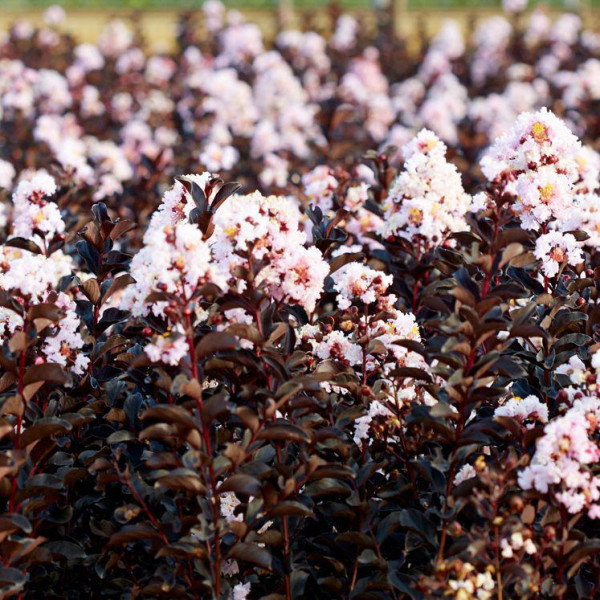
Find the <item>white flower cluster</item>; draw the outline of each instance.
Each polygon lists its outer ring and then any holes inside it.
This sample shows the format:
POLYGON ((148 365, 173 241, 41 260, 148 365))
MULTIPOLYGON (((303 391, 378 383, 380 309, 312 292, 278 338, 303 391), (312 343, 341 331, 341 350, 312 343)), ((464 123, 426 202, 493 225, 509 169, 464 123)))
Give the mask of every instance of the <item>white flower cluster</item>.
POLYGON ((528 429, 533 428, 536 422, 547 423, 549 414, 547 405, 543 403, 534 395, 530 395, 524 398, 514 396, 497 408, 494 413, 495 416, 515 418, 523 424, 525 424, 528 429))
POLYGON ((361 445, 362 441, 367 439, 370 435, 371 425, 374 418, 379 417, 393 417, 393 412, 379 401, 375 400, 369 403, 369 408, 367 414, 355 420, 354 441, 357 445, 361 445))
POLYGON ((514 210, 526 229, 546 228, 553 222, 561 222, 573 207, 575 182, 580 178, 577 160, 581 150, 580 142, 561 120, 550 111, 543 109, 535 113, 524 113, 519 116, 513 128, 495 142, 481 162, 482 171, 490 182, 504 182, 505 191, 515 196, 514 210))
POLYGON ((480 600, 492 600, 496 586, 492 575, 493 567, 483 572, 478 572, 476 568, 470 563, 466 562, 460 564, 460 568, 455 569, 456 573, 453 573, 447 583, 448 589, 445 595, 452 596, 458 599, 463 600, 475 599, 480 600))
POLYGON ((320 165, 302 175, 302 183, 304 188, 304 192, 308 199, 309 203, 319 206, 323 211, 327 211, 331 209, 333 205, 333 197, 339 185, 338 181, 334 175, 332 169, 325 165, 320 165))
POLYGON ((48 257, 3 245, 0 249, 0 255, 3 265, 0 275, 0 288, 7 290, 12 290, 25 298, 30 298, 37 302, 41 301, 47 291, 57 286, 60 279, 72 272, 73 264, 71 258, 59 251, 54 253, 48 257))
POLYGON ((0 159, 0 189, 9 190, 12 188, 13 183, 16 173, 14 166, 10 162, 0 159))
POLYGON ((323 259, 322 253, 315 247, 307 248, 299 245, 292 254, 284 254, 261 271, 257 279, 258 283, 264 283, 270 290, 272 297, 276 300, 289 302, 302 306, 309 314, 314 310, 317 302, 321 295, 323 288, 323 283, 329 272, 329 266, 323 259))
POLYGON ((511 534, 510 538, 506 538, 502 539, 500 544, 502 551, 501 553, 504 558, 513 558, 516 553, 523 552, 529 555, 535 554, 537 552, 537 548, 531 538, 524 538, 522 533, 517 531, 511 534))
POLYGON ((542 235, 537 239, 534 254, 537 259, 542 261, 542 271, 546 277, 554 277, 564 265, 576 266, 582 262, 584 258, 580 245, 572 234, 565 234, 555 231, 542 235))
POLYGON ((311 145, 322 145, 325 141, 316 120, 317 106, 311 103, 308 95, 301 83, 295 76, 292 69, 278 52, 271 51, 255 59, 253 67, 256 73, 256 78, 253 88, 254 101, 259 117, 253 133, 251 143, 253 156, 259 157, 274 153, 289 152, 306 160, 311 154, 311 145))
POLYGON ((487 80, 497 75, 506 64, 507 58, 506 52, 512 32, 512 27, 508 21, 501 16, 493 16, 480 23, 474 34, 474 39, 476 50, 470 65, 471 75, 474 81, 481 85, 487 80))
POLYGON ((388 82, 381 70, 378 51, 372 47, 368 47, 361 55, 352 61, 347 72, 343 76, 340 82, 338 91, 339 95, 344 101, 356 106, 363 116, 361 120, 369 134, 376 142, 381 142, 385 137, 390 126, 394 119, 394 109, 388 94, 388 82))
POLYGON ((557 369, 555 373, 568 377, 572 385, 564 388, 566 402, 561 413, 547 424, 544 429, 544 435, 537 440, 535 453, 530 464, 518 474, 519 485, 524 489, 534 489, 544 494, 551 493, 559 504, 565 506, 570 513, 574 514, 585 510, 590 518, 600 518, 600 477, 595 474, 595 468, 600 460, 600 446, 596 437, 600 423, 600 351, 592 355, 590 368, 586 367, 582 360, 575 356, 557 369))
POLYGON ((345 363, 354 366, 361 364, 363 357, 363 353, 361 347, 357 344, 353 342, 351 337, 347 335, 342 331, 335 330, 322 336, 318 343, 314 338, 319 331, 319 326, 304 326, 300 331, 300 337, 309 341, 313 348, 314 355, 321 360, 334 359, 345 363))
POLYGON ((24 179, 19 182, 12 197, 13 202, 12 233, 15 237, 21 237, 38 241, 50 241, 56 234, 64 232, 65 227, 58 206, 48 199, 56 193, 56 185, 54 179, 44 171, 38 171, 29 179, 24 179))
POLYGON ((468 107, 468 116, 472 121, 477 132, 485 134, 488 140, 495 140, 510 131, 519 113, 533 111, 541 104, 545 103, 549 96, 549 85, 542 79, 537 79, 532 82, 517 80, 511 81, 501 93, 495 93, 475 98, 471 101, 468 107))
POLYGON ((74 374, 82 376, 89 364, 89 358, 83 354, 82 349, 84 345, 84 341, 80 332, 81 323, 76 311, 75 301, 66 294, 61 292, 53 303, 63 311, 63 315, 57 325, 55 334, 46 338, 42 351, 47 362, 56 363, 64 367, 69 367, 74 374))
POLYGON ((460 468, 454 477, 453 484, 457 486, 464 482, 477 476, 477 473, 475 469, 471 464, 467 463, 460 468))
POLYGON ((600 477, 592 473, 591 467, 600 460, 600 449, 595 438, 600 420, 600 399, 596 397, 584 397, 575 401, 572 407, 562 416, 557 417, 545 426, 543 436, 538 439, 535 452, 531 464, 519 473, 519 485, 524 489, 535 489, 544 494, 552 490, 557 501, 566 507, 570 513, 574 514, 586 509, 590 518, 600 518, 600 477))
MULTIPOLYGON (((164 314, 165 302, 155 302, 150 305, 146 300, 153 290, 179 294, 185 302, 193 299, 199 287, 207 283, 214 283, 224 291, 229 289, 239 292, 244 290, 245 282, 237 276, 235 269, 260 267, 256 276, 256 285, 263 285, 274 299, 299 304, 311 313, 320 296, 329 268, 318 249, 305 247, 306 236, 300 229, 300 212, 290 200, 273 196, 265 197, 257 192, 247 195, 234 195, 227 199, 226 208, 217 211, 214 217, 215 233, 205 241, 199 227, 189 222, 188 218, 195 205, 189 193, 179 181, 163 196, 163 202, 153 216, 144 238, 144 248, 132 259, 131 272, 137 283, 125 291, 122 304, 136 315, 145 315, 151 310, 156 314, 164 314)), ((208 172, 186 177, 204 190, 212 177, 208 172)))
POLYGON ((470 206, 471 198, 463 189, 461 178, 455 166, 445 160, 446 146, 436 135, 427 130, 423 130, 401 150, 405 158, 404 169, 393 183, 384 207, 385 212, 380 231, 383 236, 397 236, 406 239, 418 249, 425 250, 435 245, 440 245, 451 233, 469 229, 464 218, 470 206))
POLYGON ((176 326, 163 334, 156 336, 152 342, 144 347, 145 353, 152 362, 158 363, 162 362, 168 365, 177 366, 190 350, 186 339, 180 326, 176 326))
POLYGON ((393 281, 393 276, 377 271, 357 262, 351 262, 341 268, 333 274, 334 288, 337 292, 337 296, 336 301, 339 308, 344 309, 348 308, 352 305, 353 301, 359 301, 367 304, 371 304, 377 301, 387 290, 393 281))
POLYGON ((145 301, 151 293, 158 290, 181 295, 182 299, 191 301, 200 286, 219 279, 218 274, 211 269, 211 258, 209 246, 203 241, 203 235, 198 227, 190 223, 182 221, 173 226, 167 225, 161 228, 149 229, 144 238, 145 245, 134 257, 131 263, 130 271, 137 284, 127 287, 122 298, 122 305, 132 311, 133 315, 144 315, 151 311, 158 315, 163 315, 167 304, 164 300, 150 304, 145 301))
POLYGON ((215 217, 216 232, 210 240, 213 256, 221 271, 227 274, 230 286, 237 289, 242 282, 233 275, 236 267, 250 268, 251 263, 266 265, 257 274, 257 283, 265 286, 275 299, 300 304, 309 314, 314 309, 315 303, 320 296, 329 267, 317 248, 305 248, 306 236, 300 225, 300 212, 292 200, 282 197, 270 196, 266 197, 256 192, 248 195, 235 195, 228 199, 226 210, 219 210, 215 217))
MULTIPOLYGON (((60 250, 48 255, 35 253, 8 245, 1 245, 0 250, 0 288, 10 292, 25 310, 38 304, 45 303, 55 304, 61 312, 61 317, 54 327, 47 327, 43 332, 44 342, 40 350, 39 361, 59 364, 70 369, 75 374, 82 375, 89 364, 89 359, 81 351, 85 343, 80 331, 81 325, 74 300, 66 293, 55 291, 61 278, 72 273, 74 265, 71 258, 60 250)), ((44 171, 38 171, 29 178, 20 180, 14 193, 10 227, 13 236, 22 237, 44 245, 58 233, 63 233, 65 226, 58 208, 50 199, 56 192, 55 180, 44 171)), ((0 341, 24 326, 23 318, 12 310, 3 307, 0 311, 0 341)))

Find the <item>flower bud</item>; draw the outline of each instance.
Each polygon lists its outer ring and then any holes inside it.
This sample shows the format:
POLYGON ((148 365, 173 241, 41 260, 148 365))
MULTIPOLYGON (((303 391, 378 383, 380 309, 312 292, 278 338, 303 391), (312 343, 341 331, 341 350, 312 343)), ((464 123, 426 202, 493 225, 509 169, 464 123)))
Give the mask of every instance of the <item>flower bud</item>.
POLYGON ((453 521, 455 522, 452 522, 449 528, 449 533, 454 537, 459 536, 462 532, 462 528, 461 524, 457 521, 453 521))
POLYGON ((519 496, 513 496, 510 500, 510 506, 511 512, 516 513, 521 513, 524 507, 524 503, 523 499, 519 496))

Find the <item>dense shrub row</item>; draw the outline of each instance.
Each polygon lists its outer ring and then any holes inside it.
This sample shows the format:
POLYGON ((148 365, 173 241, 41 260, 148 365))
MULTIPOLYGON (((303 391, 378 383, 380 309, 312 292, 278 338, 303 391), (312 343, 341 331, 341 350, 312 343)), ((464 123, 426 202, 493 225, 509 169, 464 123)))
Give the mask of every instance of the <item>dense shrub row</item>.
POLYGON ((366 33, 352 17, 332 12, 333 34, 328 40, 313 31, 281 31, 270 49, 256 27, 213 0, 205 4, 201 27, 190 14, 182 21, 175 55, 147 56, 141 41, 120 22, 111 23, 97 45, 77 44, 61 32, 62 9, 52 8, 41 30, 19 22, 0 43, 0 559, 0 598, 295 598, 395 599, 406 598, 596 598, 600 593, 600 445, 599 172, 600 37, 570 13, 553 24, 541 10, 483 21, 466 43, 452 22, 412 57, 382 19, 376 32, 366 33))

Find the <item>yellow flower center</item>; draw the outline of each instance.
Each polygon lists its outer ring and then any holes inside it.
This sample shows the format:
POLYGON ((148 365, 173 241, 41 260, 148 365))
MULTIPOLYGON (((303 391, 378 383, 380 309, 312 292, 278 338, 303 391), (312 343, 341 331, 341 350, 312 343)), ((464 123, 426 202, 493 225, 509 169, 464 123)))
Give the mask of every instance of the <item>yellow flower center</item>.
POLYGON ((546 203, 550 201, 552 197, 554 189, 553 185, 551 184, 547 184, 541 188, 540 189, 540 197, 542 201, 542 202, 546 203))
POLYGON ((538 121, 532 126, 531 133, 533 137, 536 141, 541 142, 545 141, 547 135, 547 131, 546 126, 542 123, 538 121))
POLYGON ((185 262, 184 258, 180 255, 178 255, 174 261, 174 264, 177 269, 182 270, 185 266, 185 262))
POLYGON ((412 208, 414 209, 410 209, 410 213, 409 218, 410 223, 414 225, 420 225, 423 219, 423 213, 420 209, 412 208))
POLYGON ((570 449, 571 443, 569 438, 565 436, 560 440, 559 444, 559 448, 561 452, 568 452, 570 449))

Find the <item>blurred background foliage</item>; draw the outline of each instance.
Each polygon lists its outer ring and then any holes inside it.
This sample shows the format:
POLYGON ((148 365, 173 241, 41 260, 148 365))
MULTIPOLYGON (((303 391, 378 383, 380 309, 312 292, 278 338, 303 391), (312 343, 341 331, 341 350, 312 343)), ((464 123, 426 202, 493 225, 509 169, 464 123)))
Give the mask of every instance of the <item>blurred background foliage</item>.
MULTIPOLYGON (((199 9, 202 5, 202 0, 64 0, 60 2, 53 2, 49 0, 0 0, 0 12, 4 9, 13 10, 17 9, 28 10, 43 9, 53 4, 59 4, 66 9, 142 9, 199 9)), ((496 8, 500 9, 501 0, 396 0, 403 8, 412 9, 428 8, 451 9, 475 9, 482 8, 491 9, 496 8)), ((545 4, 553 8, 561 8, 571 10, 593 6, 600 7, 600 0, 546 0, 545 4)), ((228 6, 238 8, 252 8, 273 9, 278 6, 278 0, 230 0, 223 3, 228 6)), ((335 3, 346 9, 362 9, 374 7, 381 3, 370 0, 339 0, 335 3)), ((296 0, 292 3, 296 9, 305 9, 326 8, 331 3, 327 0, 296 0)))

